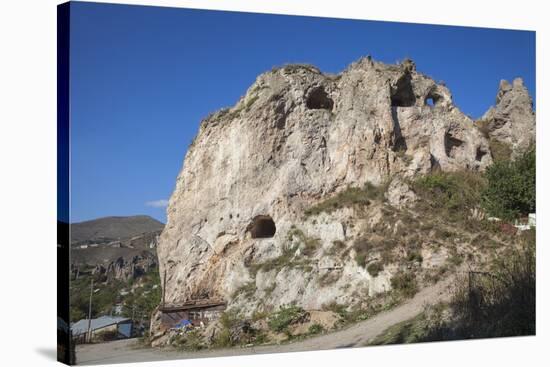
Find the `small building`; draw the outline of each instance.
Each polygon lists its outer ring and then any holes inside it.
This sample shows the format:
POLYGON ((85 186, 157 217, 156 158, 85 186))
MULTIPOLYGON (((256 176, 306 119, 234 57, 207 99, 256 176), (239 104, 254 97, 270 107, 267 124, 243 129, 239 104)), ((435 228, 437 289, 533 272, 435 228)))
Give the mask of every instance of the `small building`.
POLYGON ((197 325, 202 323, 206 325, 211 321, 217 319, 226 308, 226 303, 222 301, 212 300, 202 300, 200 301, 190 301, 179 304, 166 305, 160 306, 161 316, 161 326, 166 330, 174 327, 183 320, 187 320, 193 324, 197 325))
POLYGON ((91 337, 90 341, 103 341, 129 338, 132 336, 133 328, 133 323, 131 319, 123 317, 102 316, 96 319, 92 319, 90 324, 89 319, 83 319, 76 322, 71 325, 71 329, 73 338, 77 343, 83 343, 87 341, 87 336, 89 324, 90 325, 91 337))

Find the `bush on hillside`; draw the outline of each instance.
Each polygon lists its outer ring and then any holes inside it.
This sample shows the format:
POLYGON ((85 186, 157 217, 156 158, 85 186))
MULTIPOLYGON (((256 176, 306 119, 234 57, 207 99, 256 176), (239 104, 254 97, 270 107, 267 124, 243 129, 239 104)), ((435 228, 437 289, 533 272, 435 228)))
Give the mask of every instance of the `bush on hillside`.
POLYGON ((288 306, 283 306, 268 319, 268 325, 271 330, 275 332, 282 332, 288 329, 288 327, 292 324, 304 321, 310 316, 303 308, 295 305, 290 305, 288 306))
POLYGON ((510 220, 536 211, 536 156, 534 147, 528 150, 521 156, 513 161, 497 161, 486 170, 487 184, 482 193, 482 204, 485 210, 492 216, 510 220))
POLYGON ((428 205, 427 210, 443 210, 448 215, 454 217, 460 216, 465 217, 469 216, 469 210, 478 206, 481 196, 480 190, 485 186, 485 178, 478 173, 469 171, 455 172, 449 172, 435 171, 428 175, 417 178, 412 184, 415 192, 423 199, 421 203, 428 205))

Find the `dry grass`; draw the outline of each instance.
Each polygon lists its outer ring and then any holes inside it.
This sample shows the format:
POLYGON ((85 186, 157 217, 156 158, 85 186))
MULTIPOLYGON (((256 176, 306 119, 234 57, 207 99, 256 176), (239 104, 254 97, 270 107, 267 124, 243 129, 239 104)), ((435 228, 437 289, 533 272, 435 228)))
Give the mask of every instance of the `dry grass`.
POLYGON ((387 185, 375 186, 367 182, 362 188, 356 187, 350 187, 345 190, 338 193, 334 196, 320 202, 309 209, 305 210, 304 215, 307 217, 317 215, 323 212, 329 213, 342 208, 356 206, 362 207, 369 206, 373 200, 383 201, 384 197, 384 192, 386 191, 387 185))

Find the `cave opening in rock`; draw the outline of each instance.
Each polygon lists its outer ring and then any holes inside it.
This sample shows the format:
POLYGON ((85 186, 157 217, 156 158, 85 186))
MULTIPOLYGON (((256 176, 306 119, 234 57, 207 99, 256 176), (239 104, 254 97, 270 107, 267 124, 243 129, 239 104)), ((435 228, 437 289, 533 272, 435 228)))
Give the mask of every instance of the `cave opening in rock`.
POLYGON ((310 93, 306 101, 307 108, 312 109, 321 109, 332 110, 334 103, 332 99, 327 94, 323 87, 317 87, 310 93))
POLYGON ((441 98, 439 95, 433 92, 431 92, 426 96, 425 101, 425 105, 430 107, 434 107, 437 106, 441 98))
POLYGON ((270 238, 274 236, 276 231, 276 226, 273 220, 270 216, 265 215, 261 215, 254 218, 251 224, 249 225, 248 230, 250 233, 252 238, 270 238))
POLYGON ((463 141, 454 137, 449 134, 446 134, 444 143, 446 155, 451 158, 455 158, 456 152, 464 143, 463 141))
POLYGON ((483 158, 488 152, 484 150, 480 147, 479 146, 476 150, 476 161, 477 161, 481 162, 483 158))
POLYGON ((406 74, 399 79, 391 89, 391 107, 409 107, 414 106, 416 102, 416 98, 413 89, 410 74, 406 74))

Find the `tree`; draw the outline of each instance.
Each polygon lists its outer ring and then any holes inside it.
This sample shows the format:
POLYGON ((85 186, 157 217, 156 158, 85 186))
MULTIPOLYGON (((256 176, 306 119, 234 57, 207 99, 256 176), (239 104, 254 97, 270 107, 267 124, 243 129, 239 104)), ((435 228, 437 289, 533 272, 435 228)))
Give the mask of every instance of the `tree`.
POLYGON ((483 191, 482 196, 482 203, 484 208, 490 215, 509 220, 516 218, 521 215, 526 215, 536 211, 536 155, 534 145, 514 161, 505 160, 496 162, 486 170, 487 185, 483 191))

